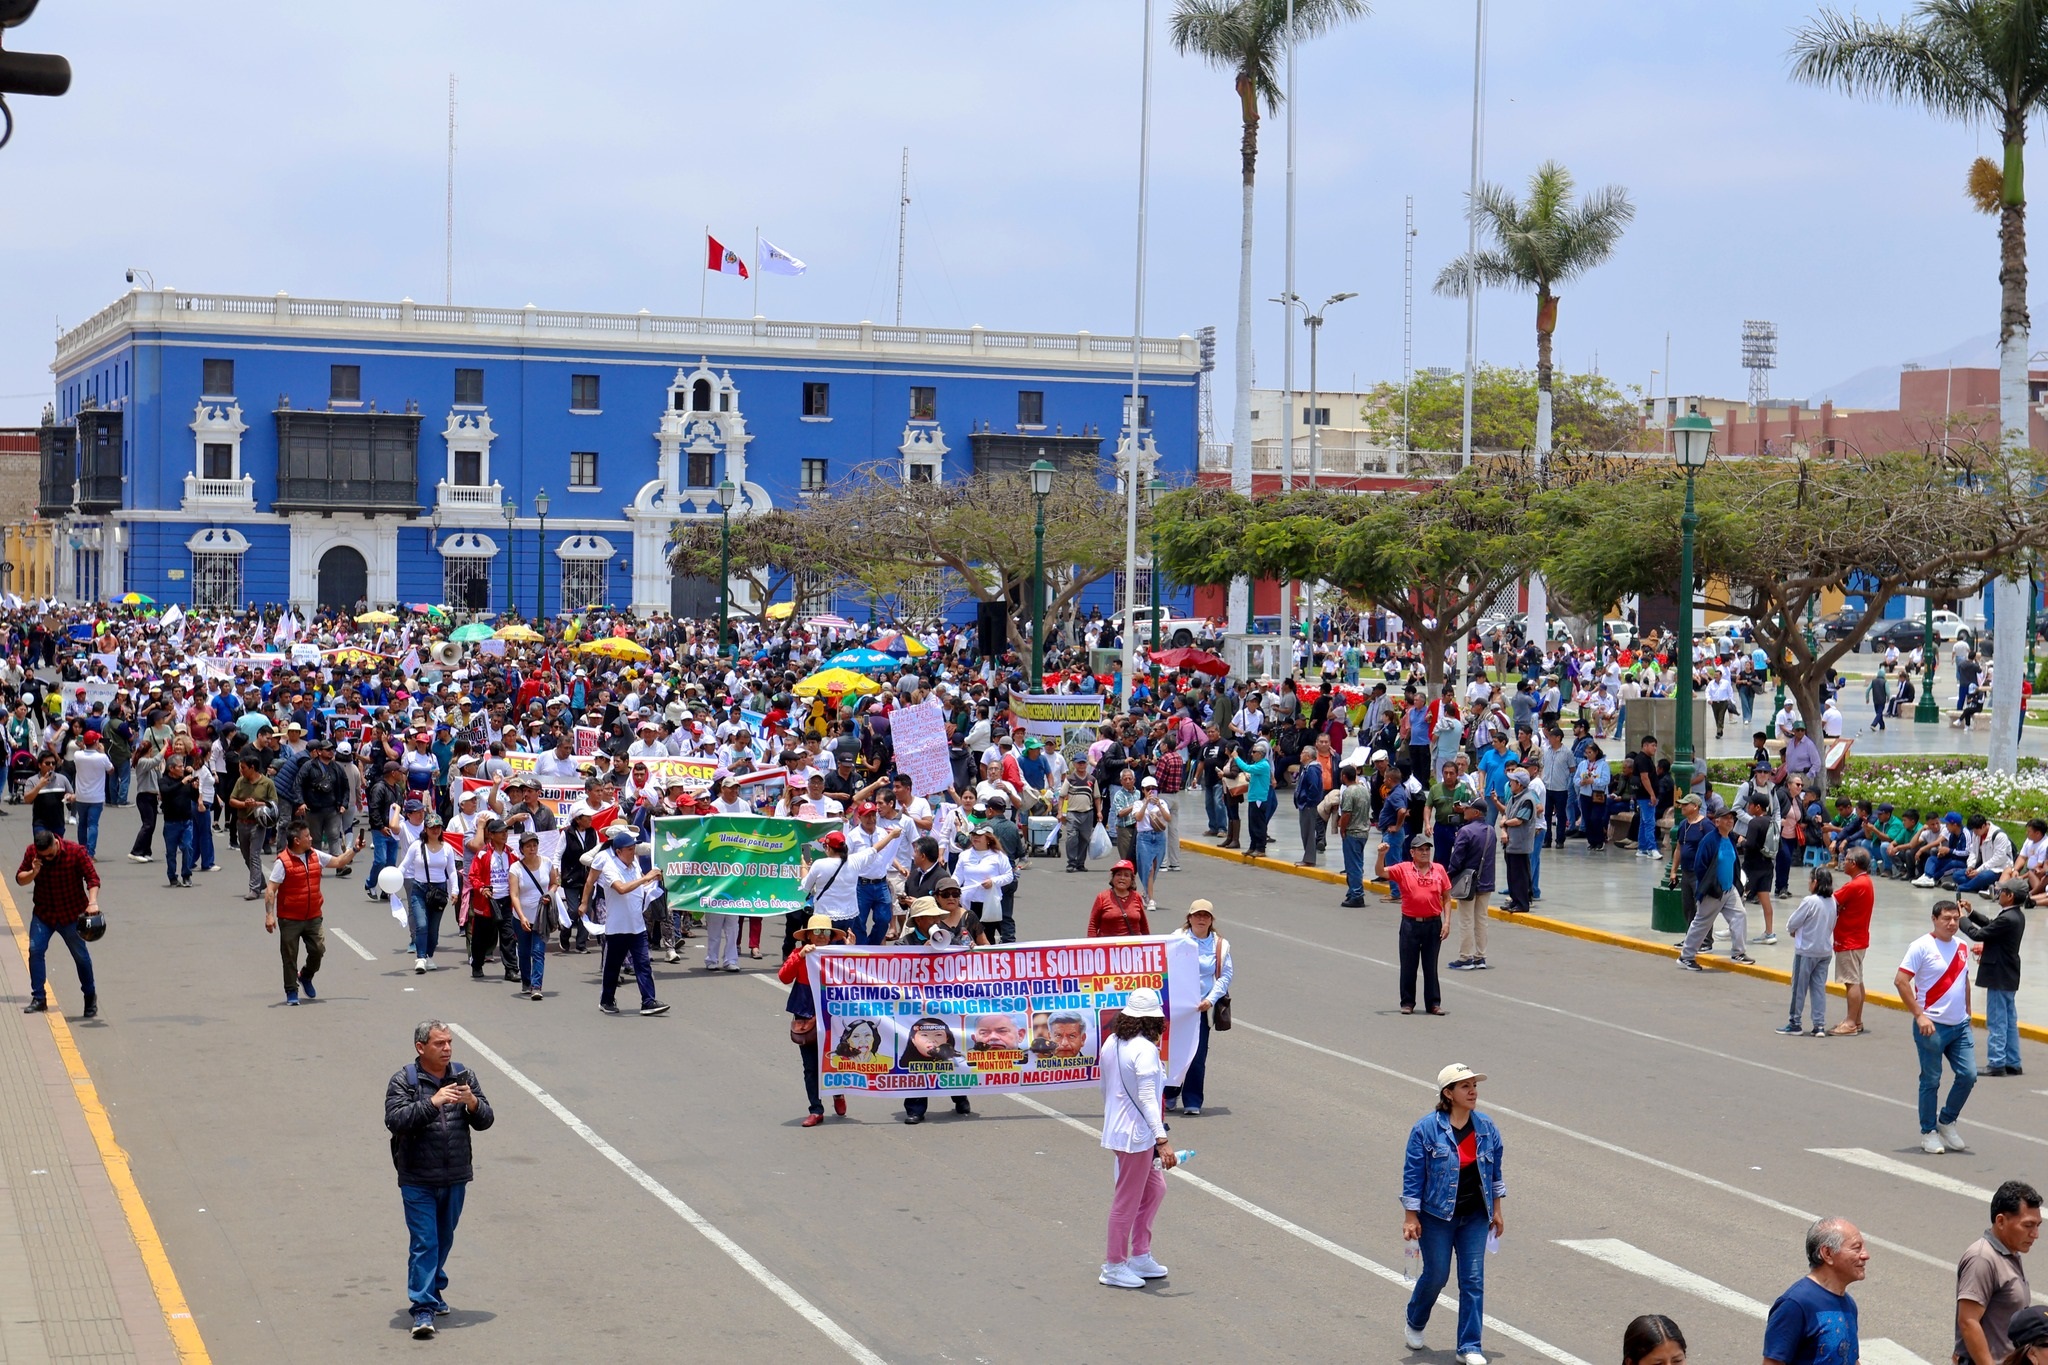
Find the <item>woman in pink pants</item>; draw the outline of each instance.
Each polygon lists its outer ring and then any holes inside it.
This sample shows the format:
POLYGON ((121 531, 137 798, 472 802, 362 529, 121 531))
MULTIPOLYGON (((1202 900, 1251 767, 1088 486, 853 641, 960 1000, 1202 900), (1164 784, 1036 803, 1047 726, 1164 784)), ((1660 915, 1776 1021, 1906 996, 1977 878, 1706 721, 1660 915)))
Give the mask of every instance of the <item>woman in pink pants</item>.
POLYGON ((1165 1194, 1164 1170, 1177 1164, 1162 1120, 1163 1075, 1158 1043, 1164 1031, 1165 1013, 1157 991, 1141 988, 1129 994, 1112 1036, 1101 1040, 1100 1070, 1105 1106, 1102 1144, 1116 1156, 1115 1190, 1108 1219, 1107 1252, 1099 1282, 1110 1287, 1141 1288, 1146 1280, 1165 1277, 1168 1271, 1151 1256, 1152 1225, 1165 1194))

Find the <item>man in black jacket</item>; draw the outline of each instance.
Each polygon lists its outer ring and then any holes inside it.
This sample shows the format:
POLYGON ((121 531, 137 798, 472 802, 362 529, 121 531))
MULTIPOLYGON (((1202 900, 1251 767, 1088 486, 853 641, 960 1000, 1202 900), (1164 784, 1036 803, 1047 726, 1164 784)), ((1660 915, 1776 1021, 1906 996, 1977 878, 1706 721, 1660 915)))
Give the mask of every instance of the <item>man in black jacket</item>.
POLYGON ((2016 878, 2001 881, 1995 889, 1999 908, 1990 917, 1968 906, 1958 927, 1964 935, 1982 945, 1976 983, 1985 993, 1987 1032, 1985 1076, 2017 1076, 2023 1074, 2019 1058, 2016 994, 2021 978, 2020 948, 2026 925, 2025 907, 2031 890, 2027 880, 2016 878))
POLYGON ((443 1295, 447 1282, 445 1270, 469 1181, 473 1178, 470 1131, 490 1128, 495 1116, 473 1071, 452 1062, 452 1035, 447 1023, 429 1019, 415 1027, 416 1061, 396 1071, 387 1086, 385 1117, 409 1232, 408 1288, 413 1338, 425 1340, 435 1336, 434 1318, 450 1311, 443 1295))

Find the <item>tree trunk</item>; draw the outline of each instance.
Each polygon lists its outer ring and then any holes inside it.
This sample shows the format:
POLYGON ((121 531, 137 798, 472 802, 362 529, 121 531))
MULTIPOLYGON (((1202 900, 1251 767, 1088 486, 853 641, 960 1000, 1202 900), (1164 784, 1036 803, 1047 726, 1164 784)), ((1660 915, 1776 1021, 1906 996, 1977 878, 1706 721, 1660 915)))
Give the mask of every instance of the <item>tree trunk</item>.
MULTIPOLYGON (((2023 168, 2025 111, 2008 120, 2005 135, 2005 200, 2000 219, 2000 419, 2004 449, 2022 450, 2030 444, 2028 373, 2030 322, 2027 306, 2023 168)), ((2006 576, 1993 585, 1994 670, 1991 703, 1992 727, 1988 763, 1991 772, 2016 773, 2019 753, 2027 607, 2026 589, 2018 579, 2006 576)))
MULTIPOLYGON (((1242 119, 1241 163, 1242 189, 1240 271, 1234 363, 1235 407, 1233 418, 1231 485, 1234 492, 1249 495, 1252 490, 1252 431, 1250 406, 1254 377, 1252 330, 1252 282, 1255 170, 1258 130, 1256 91, 1242 75, 1238 82, 1242 119)), ((1248 631, 1251 614, 1251 581, 1246 578, 1234 578, 1230 585, 1227 627, 1234 632, 1248 631)))
MULTIPOLYGON (((1537 389, 1538 407, 1536 427, 1534 467, 1540 484, 1545 461, 1551 450, 1553 419, 1552 375, 1552 342, 1558 301, 1544 285, 1539 285, 1537 321, 1537 389)), ((1547 590, 1541 575, 1532 573, 1527 582, 1526 637, 1547 652, 1547 590)))

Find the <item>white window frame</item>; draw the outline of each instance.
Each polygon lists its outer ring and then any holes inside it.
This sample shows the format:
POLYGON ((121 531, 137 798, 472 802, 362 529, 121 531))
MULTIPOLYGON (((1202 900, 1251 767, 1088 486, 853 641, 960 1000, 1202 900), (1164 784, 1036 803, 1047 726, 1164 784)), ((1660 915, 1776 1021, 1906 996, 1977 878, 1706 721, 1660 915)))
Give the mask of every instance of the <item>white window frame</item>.
POLYGON ((239 609, 242 603, 242 553, 230 551, 202 551, 193 553, 190 572, 192 605, 196 611, 239 609))

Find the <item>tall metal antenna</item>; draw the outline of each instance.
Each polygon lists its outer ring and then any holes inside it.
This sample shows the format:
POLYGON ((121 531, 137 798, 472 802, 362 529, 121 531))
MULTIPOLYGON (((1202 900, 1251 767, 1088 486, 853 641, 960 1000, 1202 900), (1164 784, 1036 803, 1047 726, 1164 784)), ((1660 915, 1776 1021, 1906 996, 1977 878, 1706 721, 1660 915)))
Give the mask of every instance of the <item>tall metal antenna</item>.
POLYGON ((1198 432, 1200 448, 1205 453, 1216 444, 1215 421, 1213 399, 1213 373, 1215 368, 1217 345, 1216 328, 1212 325, 1203 327, 1196 333, 1200 366, 1198 377, 1198 432))
POLYGON ((907 209, 911 201, 908 192, 908 150, 906 146, 902 151, 899 205, 898 252, 895 309, 895 325, 899 327, 903 324, 903 300, 907 209))
POLYGON ((1777 328, 1773 322, 1747 319, 1742 326, 1741 364, 1749 373, 1748 400, 1752 407, 1760 408, 1768 402, 1770 386, 1769 373, 1775 366, 1777 347, 1777 328))
POLYGON ((1413 195, 1408 195, 1405 202, 1403 343, 1403 380, 1402 439, 1404 456, 1412 449, 1411 430, 1411 395, 1413 375, 1413 280, 1415 227, 1414 222, 1413 195))
POLYGON ((457 77, 451 72, 448 83, 448 134, 446 179, 444 289, 444 303, 452 305, 453 237, 454 223, 454 182, 456 139, 456 105, 457 77))

